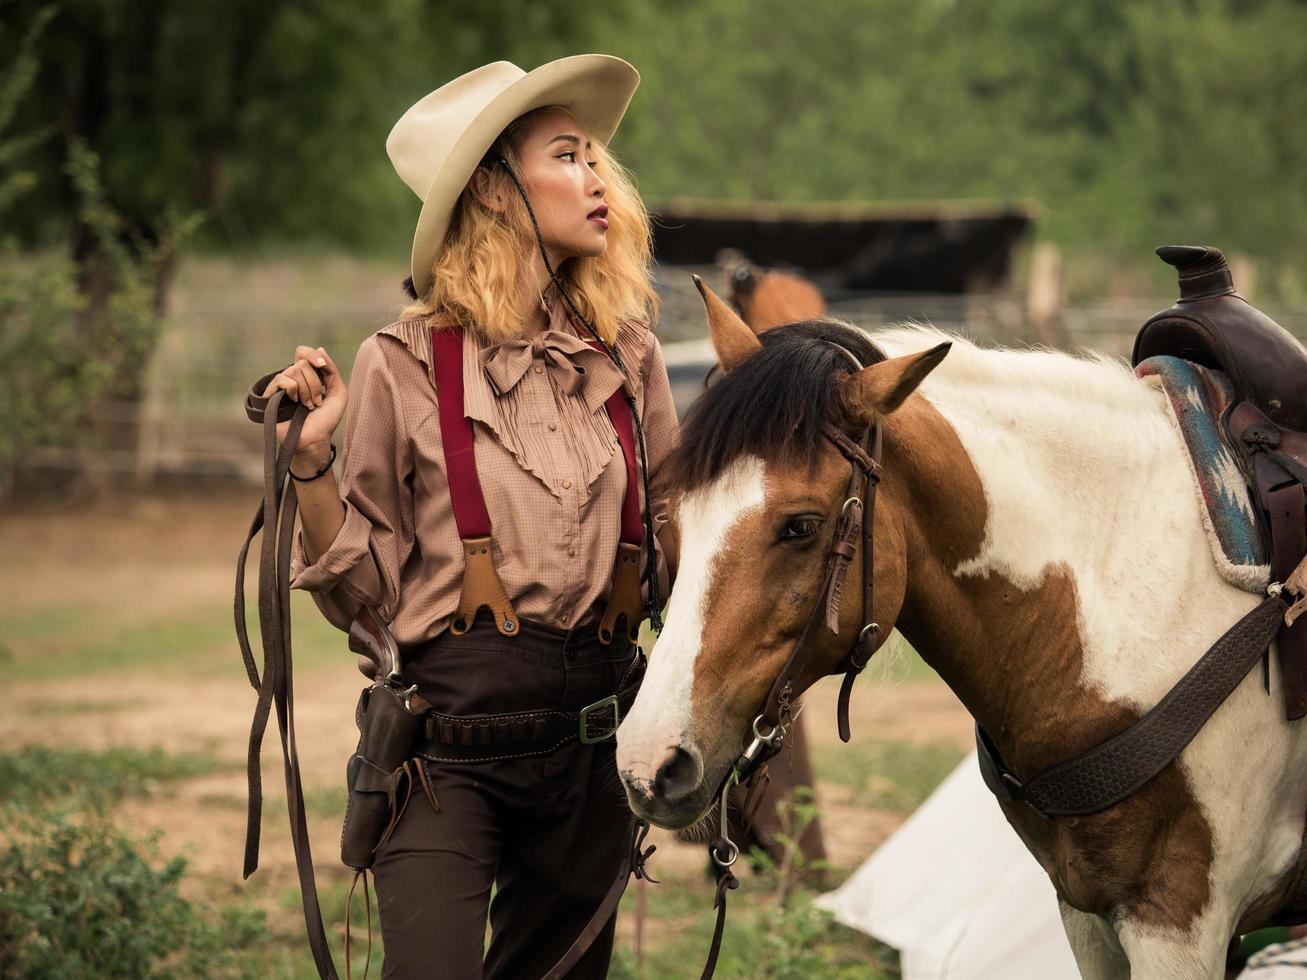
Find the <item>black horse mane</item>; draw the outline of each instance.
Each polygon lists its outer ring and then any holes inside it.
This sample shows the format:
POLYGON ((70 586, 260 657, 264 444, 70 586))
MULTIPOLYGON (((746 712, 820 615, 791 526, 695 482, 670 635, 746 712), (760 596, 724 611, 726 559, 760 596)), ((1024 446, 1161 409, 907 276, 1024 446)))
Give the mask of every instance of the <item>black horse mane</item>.
POLYGON ((762 349, 725 374, 719 374, 691 407, 680 429, 680 446, 669 461, 669 485, 685 491, 712 481, 743 455, 758 455, 769 463, 794 463, 807 460, 810 470, 815 467, 823 423, 833 419, 832 391, 834 374, 851 372, 852 364, 833 344, 843 346, 865 366, 884 360, 885 356, 861 330, 833 320, 807 320, 761 333, 762 349))

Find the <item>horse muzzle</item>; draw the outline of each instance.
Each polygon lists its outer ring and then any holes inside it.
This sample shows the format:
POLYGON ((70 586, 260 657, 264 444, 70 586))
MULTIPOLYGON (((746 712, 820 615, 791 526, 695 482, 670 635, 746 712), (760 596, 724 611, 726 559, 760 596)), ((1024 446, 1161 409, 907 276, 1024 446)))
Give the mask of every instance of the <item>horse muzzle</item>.
POLYGON ((668 746, 655 753, 624 752, 619 736, 617 765, 620 777, 631 809, 638 816, 658 826, 677 830, 693 823, 709 808, 713 800, 713 787, 705 782, 703 757, 697 746, 688 742, 668 746))

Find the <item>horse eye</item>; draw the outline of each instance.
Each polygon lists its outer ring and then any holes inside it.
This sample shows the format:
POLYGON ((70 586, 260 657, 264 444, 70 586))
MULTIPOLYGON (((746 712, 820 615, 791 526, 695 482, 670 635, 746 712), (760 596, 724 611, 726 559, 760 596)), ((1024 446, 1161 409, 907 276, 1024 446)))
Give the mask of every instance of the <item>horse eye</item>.
POLYGON ((788 540, 809 537, 817 533, 822 522, 819 518, 805 517, 790 520, 782 530, 781 539, 788 540))

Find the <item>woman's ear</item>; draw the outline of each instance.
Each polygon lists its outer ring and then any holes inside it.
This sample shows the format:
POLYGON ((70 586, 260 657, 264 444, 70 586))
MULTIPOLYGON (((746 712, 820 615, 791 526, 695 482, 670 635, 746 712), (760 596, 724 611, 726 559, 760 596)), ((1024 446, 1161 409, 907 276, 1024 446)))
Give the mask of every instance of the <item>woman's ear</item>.
POLYGON ((477 201, 490 212, 500 213, 504 207, 502 196, 493 190, 491 172, 487 167, 479 166, 474 173, 469 183, 470 188, 477 201))

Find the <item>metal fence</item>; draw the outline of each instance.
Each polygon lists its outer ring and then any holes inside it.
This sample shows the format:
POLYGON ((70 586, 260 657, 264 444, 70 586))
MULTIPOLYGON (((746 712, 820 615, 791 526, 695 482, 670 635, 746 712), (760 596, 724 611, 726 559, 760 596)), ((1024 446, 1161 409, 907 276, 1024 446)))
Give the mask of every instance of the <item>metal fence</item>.
MULTIPOLYGON (((221 479, 244 483, 261 483, 261 432, 243 416, 242 400, 250 381, 287 362, 297 342, 325 346, 347 374, 359 343, 399 312, 392 292, 318 305, 282 295, 190 288, 182 306, 170 313, 147 373, 147 396, 140 404, 106 404, 96 410, 101 426, 137 426, 138 438, 134 451, 97 449, 94 445, 35 447, 24 455, 25 469, 96 471, 112 480, 146 485, 158 480, 221 479)), ((1023 297, 1007 294, 952 296, 906 294, 833 299, 829 312, 872 331, 905 321, 926 322, 984 343, 1017 346, 1044 343, 1072 351, 1086 347, 1128 358, 1135 332, 1151 314, 1171 304, 1168 297, 1062 309, 1055 320, 1033 324, 1023 297)), ((710 350, 706 345, 702 305, 687 273, 697 271, 725 292, 718 269, 664 270, 660 287, 663 303, 659 330, 680 405, 694 395, 710 350)), ((1299 338, 1307 337, 1307 310, 1266 310, 1299 338)))

